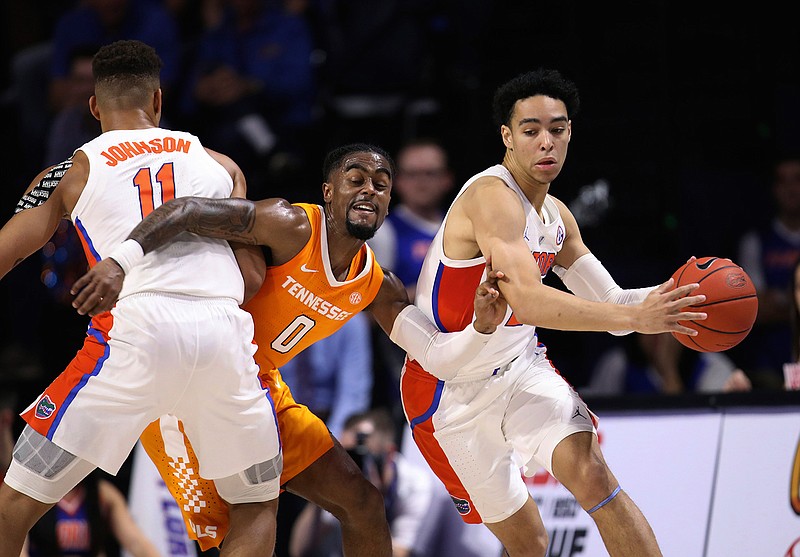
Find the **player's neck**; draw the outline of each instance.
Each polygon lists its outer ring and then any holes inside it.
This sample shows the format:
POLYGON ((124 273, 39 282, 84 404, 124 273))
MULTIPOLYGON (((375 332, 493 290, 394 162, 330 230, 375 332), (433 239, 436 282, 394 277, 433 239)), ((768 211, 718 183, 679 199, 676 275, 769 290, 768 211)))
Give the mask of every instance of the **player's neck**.
POLYGON ((353 261, 356 256, 366 242, 355 237, 349 233, 346 229, 341 227, 333 219, 326 219, 325 224, 327 232, 328 255, 332 273, 337 280, 344 281, 349 273, 350 268, 353 261))
POLYGON ((504 159, 503 164, 509 171, 517 184, 520 188, 526 197, 540 215, 543 207, 544 201, 549 190, 550 183, 542 183, 537 181, 527 173, 523 171, 519 164, 517 164, 516 160, 507 153, 504 159))
POLYGON ((343 238, 333 238, 329 237, 328 241, 331 270, 335 278, 340 281, 345 281, 350 272, 350 270, 356 256, 363 246, 365 242, 351 237, 343 238))
POLYGON ((101 120, 101 128, 104 133, 109 131, 143 129, 158 127, 158 119, 148 112, 138 109, 133 110, 119 110, 110 112, 102 115, 101 120))

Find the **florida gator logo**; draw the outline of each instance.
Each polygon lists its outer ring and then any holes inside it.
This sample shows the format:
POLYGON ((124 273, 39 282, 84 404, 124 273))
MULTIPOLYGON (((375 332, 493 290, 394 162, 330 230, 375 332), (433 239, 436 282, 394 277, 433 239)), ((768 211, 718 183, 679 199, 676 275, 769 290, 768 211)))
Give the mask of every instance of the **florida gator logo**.
POLYGON ((49 397, 48 395, 45 395, 38 403, 36 407, 35 414, 36 417, 42 419, 46 419, 50 417, 56 410, 56 406, 49 397))
POLYGON ((457 511, 462 515, 467 515, 470 511, 470 503, 466 500, 450 496, 456 507, 457 511))

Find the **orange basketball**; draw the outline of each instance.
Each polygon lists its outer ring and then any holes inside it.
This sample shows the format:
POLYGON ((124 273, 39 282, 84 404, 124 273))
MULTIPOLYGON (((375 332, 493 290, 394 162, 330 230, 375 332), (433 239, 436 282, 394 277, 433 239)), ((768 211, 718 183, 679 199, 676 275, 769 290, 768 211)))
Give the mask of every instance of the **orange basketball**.
POLYGON ((748 335, 756 318, 758 307, 756 291, 751 279, 742 268, 729 259, 713 257, 703 257, 687 263, 680 267, 673 275, 676 287, 697 282, 701 286, 691 295, 702 294, 706 296, 706 300, 700 304, 686 307, 683 311, 699 311, 707 313, 707 319, 700 321, 685 321, 680 324, 698 330, 698 335, 694 337, 677 333, 672 333, 675 338, 684 345, 699 352, 720 352, 736 346, 748 335))

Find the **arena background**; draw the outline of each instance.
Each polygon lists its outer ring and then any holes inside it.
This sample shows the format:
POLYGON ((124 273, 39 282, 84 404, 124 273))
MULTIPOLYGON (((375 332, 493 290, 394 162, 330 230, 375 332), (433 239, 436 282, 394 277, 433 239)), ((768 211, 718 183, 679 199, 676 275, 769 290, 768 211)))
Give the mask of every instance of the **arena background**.
MULTIPOLYGON (((433 101, 436 110, 419 116, 393 125, 360 126, 329 124, 319 135, 318 156, 309 161, 307 179, 274 190, 294 201, 317 198, 320 181, 316 173, 324 150, 346 138, 376 141, 391 150, 409 133, 438 135, 448 143, 459 182, 501 159, 502 147, 490 118, 490 100, 495 86, 515 74, 541 65, 557 68, 580 85, 582 110, 576 117, 568 163, 550 191, 573 204, 588 185, 606 182, 609 196, 598 200, 589 196, 583 230, 585 240, 623 287, 661 282, 690 255, 715 255, 735 258, 737 240, 745 229, 772 216, 768 172, 773 155, 798 146, 800 122, 800 33, 789 9, 769 0, 745 11, 724 3, 619 2, 601 3, 570 1, 551 3, 521 0, 459 2, 444 0, 428 3, 437 14, 423 39, 430 55, 424 59, 425 71, 408 94, 433 101)), ((9 96, 11 59, 25 49, 50 39, 56 19, 75 2, 37 1, 2 3, 2 105, 3 132, 0 139, 4 184, 0 192, 0 209, 7 218, 24 187, 41 167, 34 148, 24 145, 15 107, 9 96)), ((397 80, 397 67, 364 65, 354 68, 365 84, 397 80)), ((19 289, 34 288, 10 277, 0 283, 5 314, 18 312, 19 289)), ((411 0, 349 1, 368 21, 371 7, 415 5, 411 0)), ((18 332, 25 315, 2 320, 6 340, 18 332)), ((389 41, 374 45, 386 52, 388 62, 403 57, 389 41)), ((68 353, 80 340, 63 338, 68 353)), ((41 334, 59 338, 68 336, 41 329, 41 334)), ((187 0, 187 14, 200 2, 187 0)), ((69 327, 50 318, 59 331, 69 327)), ((571 378, 578 385, 586 378, 577 374, 571 378)), ((559 335, 553 334, 549 343, 559 345, 559 335)))

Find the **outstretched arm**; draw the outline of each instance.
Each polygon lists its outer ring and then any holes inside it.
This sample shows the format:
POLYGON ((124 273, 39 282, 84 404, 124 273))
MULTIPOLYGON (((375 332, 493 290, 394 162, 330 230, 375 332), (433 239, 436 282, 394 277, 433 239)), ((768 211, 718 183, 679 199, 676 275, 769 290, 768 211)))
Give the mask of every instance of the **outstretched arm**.
POLYGON ((121 289, 124 276, 146 254, 166 244, 182 232, 189 232, 208 237, 217 238, 249 245, 262 245, 270 247, 277 258, 287 260, 307 241, 310 233, 310 226, 304 211, 282 199, 269 199, 256 202, 237 198, 218 199, 191 197, 181 197, 166 202, 140 222, 133 230, 126 241, 74 283, 70 293, 76 296, 72 304, 80 314, 97 314, 112 308, 121 289))
POLYGON ((97 315, 112 308, 122 287, 124 276, 148 253, 166 244, 182 232, 192 232, 200 235, 229 240, 245 244, 254 244, 253 227, 255 220, 255 207, 253 202, 243 199, 218 199, 187 197, 180 197, 166 202, 141 221, 133 230, 126 240, 73 284, 71 292, 75 297, 72 304, 79 314, 97 315))
MULTIPOLYGON (((545 285, 541 280, 541 272, 535 264, 523 236, 525 228, 525 215, 517 195, 500 181, 490 179, 474 184, 457 200, 463 220, 468 221, 477 244, 477 251, 492 259, 495 265, 503 270, 509 280, 502 283, 500 289, 520 322, 557 330, 613 331, 633 330, 644 333, 676 332, 695 336, 697 331, 682 325, 682 321, 705 319, 706 313, 681 310, 704 301, 704 296, 691 295, 698 287, 697 283, 675 288, 671 279, 651 291, 641 304, 627 305, 587 300, 545 285)), ((584 254, 574 250, 572 261, 555 261, 567 269, 574 260, 584 254)))
POLYGON ((397 277, 388 272, 378 295, 369 308, 378 323, 390 339, 406 351, 411 359, 416 360, 427 370, 435 370, 437 379, 452 380, 458 371, 477 356, 489 340, 490 336, 505 319, 507 306, 497 287, 497 282, 506 279, 501 271, 489 270, 487 280, 480 284, 476 291, 474 303, 476 320, 462 331, 450 333, 441 332, 416 306, 410 304, 404 287, 397 277))

